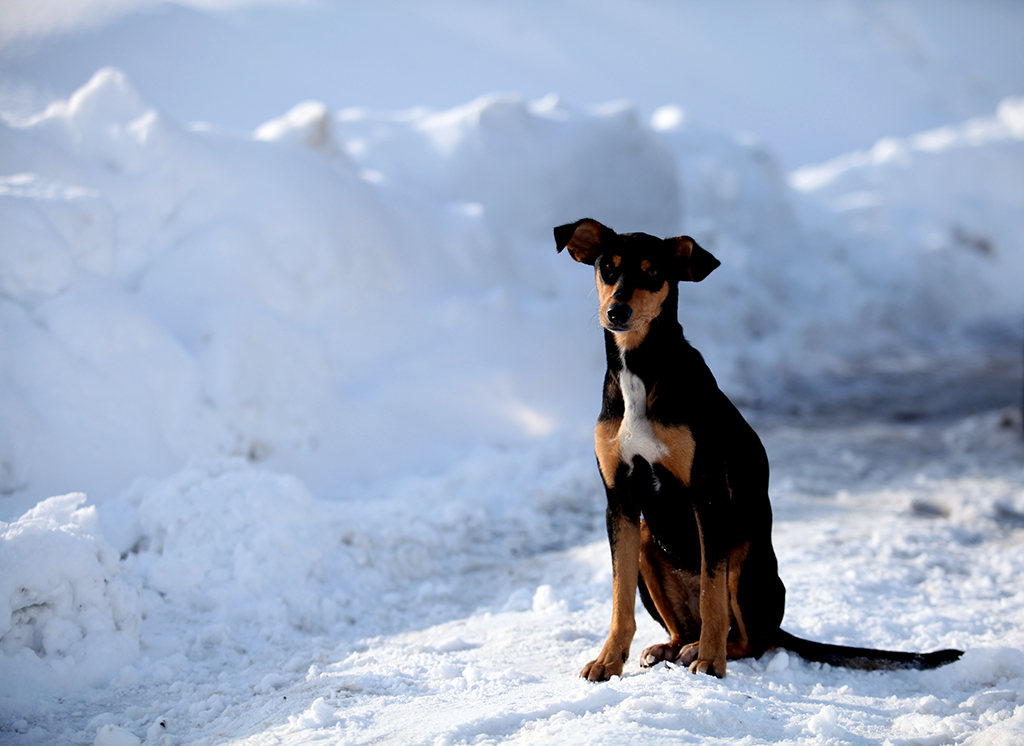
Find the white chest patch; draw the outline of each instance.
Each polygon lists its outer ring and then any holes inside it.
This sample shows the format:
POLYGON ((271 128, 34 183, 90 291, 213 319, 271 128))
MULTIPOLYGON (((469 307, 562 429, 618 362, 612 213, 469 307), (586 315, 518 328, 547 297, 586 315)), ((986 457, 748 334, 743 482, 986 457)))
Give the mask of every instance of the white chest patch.
POLYGON ((623 419, 618 434, 618 440, 623 463, 631 464, 635 456, 640 456, 653 465, 668 453, 667 449, 654 435, 647 413, 647 394, 643 381, 624 366, 619 375, 619 383, 625 403, 623 419))

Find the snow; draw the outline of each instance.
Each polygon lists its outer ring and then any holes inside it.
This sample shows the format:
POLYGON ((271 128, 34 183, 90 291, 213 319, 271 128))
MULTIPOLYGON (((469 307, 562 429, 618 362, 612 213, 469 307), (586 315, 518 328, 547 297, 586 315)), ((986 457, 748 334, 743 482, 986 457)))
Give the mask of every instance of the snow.
POLYGON ((4 573, 0 595, 4 605, 1 611, 4 653, 21 659, 23 665, 21 686, 37 682, 58 687, 73 674, 91 684, 106 684, 121 667, 139 655, 138 589, 119 565, 118 557, 99 530, 96 506, 79 507, 87 498, 81 494, 71 494, 43 501, 4 530, 2 550, 4 573))
MULTIPOLYGON (((978 89, 927 104, 912 96, 896 119, 886 119, 910 68, 900 67, 873 98, 844 53, 821 58, 832 91, 858 97, 866 116, 895 128, 847 145, 857 128, 827 133, 811 121, 784 137, 766 113, 761 137, 740 133, 722 94, 675 88, 693 99, 655 100, 656 79, 619 92, 563 82, 555 96, 537 68, 588 59, 546 43, 572 9, 562 3, 531 17, 483 3, 409 12, 394 34, 409 41, 424 19, 464 40, 494 39, 509 17, 548 54, 520 64, 518 94, 492 83, 460 98, 467 75, 391 104, 371 64, 367 83, 333 105, 325 73, 282 67, 291 98, 261 122, 190 123, 169 77, 139 76, 89 61, 104 44, 166 43, 146 20, 174 18, 181 35, 248 17, 262 35, 303 22, 315 49, 338 11, 280 7, 225 11, 201 4, 124 15, 114 6, 80 4, 57 24, 92 18, 98 27, 8 47, 7 84, 0 107, 0 741, 13 744, 586 743, 1014 744, 1024 739, 1024 471, 1020 408, 1021 282, 1024 272, 1024 112, 1018 55, 973 28, 954 51, 940 45, 964 20, 958 6, 834 4, 791 31, 792 4, 754 13, 763 37, 847 50, 872 37, 864 68, 885 68, 893 48, 919 50, 913 78, 933 93, 954 78, 950 65, 976 48, 978 89), (599 686, 577 678, 608 632, 611 582, 600 483, 590 441, 604 367, 592 274, 555 252, 550 228, 589 214, 622 231, 692 235, 723 262, 705 282, 682 289, 681 321, 725 388, 763 435, 773 468, 774 539, 788 593, 786 630, 822 641, 914 650, 960 647, 964 659, 940 670, 862 673, 808 663, 782 650, 730 664, 726 680, 696 677, 667 663, 641 670, 636 653, 664 633, 643 613, 625 674, 599 686), (10 86, 30 81, 44 97, 53 43, 87 60, 74 89, 36 107, 19 106, 10 86), (824 148, 829 156, 791 171, 783 164, 824 148)), ((652 46, 612 3, 592 6, 585 30, 621 29, 641 62, 652 46)), ((1020 28, 1021 11, 996 3, 979 5, 978 29, 1006 15, 1020 28)), ((519 53, 507 39, 481 58, 480 75, 519 53)), ((210 92, 235 62, 223 62, 197 90, 210 92)), ((729 13, 700 11, 710 38, 729 13)), ((786 73, 791 50, 754 75, 786 73)), ((736 82, 747 68, 738 61, 717 74, 736 82)), ((270 83, 255 110, 282 94, 270 83)), ((370 26, 382 17, 351 7, 370 26)))

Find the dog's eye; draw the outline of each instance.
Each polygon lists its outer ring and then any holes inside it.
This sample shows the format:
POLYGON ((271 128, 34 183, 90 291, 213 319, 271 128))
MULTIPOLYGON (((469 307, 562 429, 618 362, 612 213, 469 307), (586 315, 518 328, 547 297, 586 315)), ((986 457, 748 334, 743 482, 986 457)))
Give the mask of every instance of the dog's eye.
POLYGON ((649 268, 648 273, 649 277, 653 278, 658 276, 659 272, 656 268, 649 268))

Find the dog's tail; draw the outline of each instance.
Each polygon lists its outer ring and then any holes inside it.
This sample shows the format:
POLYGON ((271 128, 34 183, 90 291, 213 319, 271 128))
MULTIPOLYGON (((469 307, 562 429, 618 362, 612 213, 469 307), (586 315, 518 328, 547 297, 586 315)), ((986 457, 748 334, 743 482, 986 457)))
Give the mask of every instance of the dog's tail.
POLYGON ((963 654, 962 650, 948 649, 925 653, 890 651, 834 645, 805 640, 779 629, 775 639, 775 645, 795 653, 806 660, 854 669, 863 670, 934 669, 958 660, 963 654))

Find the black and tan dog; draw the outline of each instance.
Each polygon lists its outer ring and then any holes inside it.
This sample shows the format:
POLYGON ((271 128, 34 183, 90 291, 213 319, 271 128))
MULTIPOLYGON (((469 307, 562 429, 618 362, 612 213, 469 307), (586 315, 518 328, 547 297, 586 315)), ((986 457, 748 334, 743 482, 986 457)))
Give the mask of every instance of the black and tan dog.
POLYGON ((802 640, 781 630, 785 594, 771 540, 772 515, 768 494, 768 460, 760 439, 719 387, 700 354, 685 339, 677 319, 678 281, 702 281, 720 262, 688 237, 661 239, 642 233, 618 234, 594 220, 586 219, 553 229, 558 250, 567 249, 575 261, 595 266, 607 360, 602 408, 595 432, 596 456, 607 494, 607 525, 613 564, 613 613, 609 636, 597 659, 584 666, 581 676, 597 682, 622 673, 635 631, 635 599, 637 588, 648 611, 670 634, 669 642, 645 649, 640 662, 647 667, 665 659, 688 667, 691 672, 725 676, 727 658, 759 657, 771 647, 784 647, 809 660, 862 669, 933 668, 959 659, 962 651, 944 650, 926 654, 843 647, 802 640))

